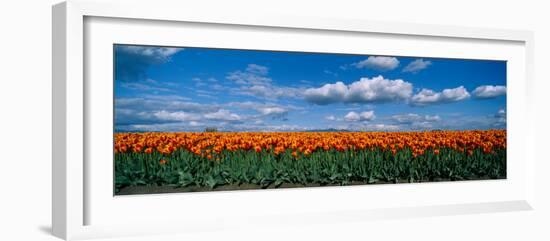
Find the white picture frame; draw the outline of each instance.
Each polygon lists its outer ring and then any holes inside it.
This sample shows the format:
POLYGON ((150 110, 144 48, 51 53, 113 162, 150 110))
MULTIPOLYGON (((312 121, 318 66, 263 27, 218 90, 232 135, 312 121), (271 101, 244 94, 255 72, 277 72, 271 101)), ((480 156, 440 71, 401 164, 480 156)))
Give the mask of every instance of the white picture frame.
MULTIPOLYGON (((534 199, 534 177, 535 161, 531 103, 533 63, 533 35, 530 31, 505 30, 338 19, 309 18, 296 16, 282 16, 266 13, 251 13, 219 16, 208 14, 208 9, 194 8, 191 4, 175 1, 164 1, 127 3, 117 1, 103 2, 72 0, 53 6, 53 114, 52 220, 53 234, 65 240, 130 235, 216 230, 251 223, 274 223, 290 225, 300 222, 339 222, 347 220, 363 220, 523 210, 532 210, 534 199), (122 33, 117 37, 100 26, 108 24, 119 30, 129 29, 127 22, 134 26, 149 23, 147 29, 157 31, 168 40, 161 25, 167 24, 178 27, 193 24, 202 24, 215 27, 223 26, 224 31, 252 28, 255 32, 276 30, 274 34, 297 31, 306 35, 313 33, 317 36, 333 36, 336 40, 340 34, 371 34, 399 39, 414 38, 424 38, 430 41, 451 42, 434 48, 443 48, 449 44, 461 45, 479 53, 455 53, 457 57, 476 57, 499 58, 500 54, 492 46, 500 44, 510 46, 510 54, 502 57, 512 63, 512 78, 508 79, 513 98, 508 97, 509 106, 508 119, 512 129, 509 133, 509 142, 515 146, 509 155, 513 170, 511 177, 503 182, 474 182, 454 184, 440 183, 421 186, 381 185, 374 187, 347 187, 320 189, 303 189, 268 191, 224 192, 212 194, 151 195, 125 198, 110 202, 115 197, 97 194, 96 175, 108 174, 109 170, 97 171, 91 175, 89 170, 101 167, 86 160, 90 153, 91 144, 86 141, 90 133, 89 124, 110 116, 94 111, 95 103, 98 85, 86 83, 86 68, 104 68, 96 65, 97 60, 89 59, 89 48, 101 49, 102 43, 110 44, 131 39, 147 44, 178 45, 178 42, 152 38, 138 38, 140 33, 122 33), (263 202, 279 202, 283 196, 305 202, 296 201, 296 210, 282 212, 282 208, 293 209, 289 202, 283 202, 280 208, 267 208, 257 215, 260 207, 250 205, 251 212, 223 211, 223 206, 206 214, 205 218, 185 221, 177 219, 177 211, 173 214, 146 212, 140 217, 131 217, 136 223, 130 224, 128 219, 116 218, 132 211, 123 207, 142 208, 144 204, 151 205, 162 204, 168 210, 183 202, 195 205, 206 205, 225 200, 228 204, 237 203, 245 198, 263 202), (396 197, 396 193, 406 191, 425 191, 427 196, 448 188, 455 188, 464 192, 474 189, 481 193, 497 189, 493 198, 471 195, 464 198, 456 198, 451 195, 445 200, 430 202, 418 199, 408 202, 384 202, 384 197, 396 197), (349 204, 347 208, 306 204, 306 200, 322 200, 335 195, 358 198, 366 194, 379 193, 382 198, 372 201, 372 208, 360 208, 357 202, 349 204), (172 220, 180 225, 152 225, 154 220, 172 220), (85 24, 97 24, 92 28, 87 28, 85 24), (89 218, 94 216, 99 217, 97 222, 89 218), (89 34, 108 37, 95 38, 89 34), (113 222, 106 222, 110 214, 113 222), (96 41, 91 46, 85 41, 96 41)), ((184 208, 189 216, 197 219, 200 214, 184 208)), ((113 131, 106 126, 94 126, 108 133, 113 131)), ((288 46, 271 44, 271 48, 291 48, 288 46)), ((193 31, 208 31, 204 26, 193 31)), ((440 56, 435 49, 431 55, 440 56)), ((343 200, 333 199, 337 204, 343 200)), ((106 57, 97 53, 100 59, 106 57)), ((297 46, 298 50, 305 48, 297 46)))

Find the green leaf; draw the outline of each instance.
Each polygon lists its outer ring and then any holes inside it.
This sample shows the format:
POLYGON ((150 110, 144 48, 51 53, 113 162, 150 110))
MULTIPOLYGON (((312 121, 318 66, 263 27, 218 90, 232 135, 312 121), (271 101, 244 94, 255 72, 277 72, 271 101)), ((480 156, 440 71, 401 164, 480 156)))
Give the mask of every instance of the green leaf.
POLYGON ((216 187, 217 183, 217 182, 213 176, 208 176, 206 180, 206 184, 212 189, 214 189, 216 187))

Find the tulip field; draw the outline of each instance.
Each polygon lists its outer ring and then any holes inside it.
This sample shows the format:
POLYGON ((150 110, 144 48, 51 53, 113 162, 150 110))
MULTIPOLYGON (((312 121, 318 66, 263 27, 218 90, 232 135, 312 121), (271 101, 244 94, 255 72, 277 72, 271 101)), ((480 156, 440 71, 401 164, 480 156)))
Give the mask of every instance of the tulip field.
POLYGON ((167 133, 155 132, 133 133, 114 133, 115 194, 126 194, 147 193, 153 187, 162 187, 164 191, 172 189, 180 192, 222 190, 230 190, 341 185, 396 183, 494 179, 506 179, 506 130, 472 130, 468 131, 380 132, 195 132, 167 133))

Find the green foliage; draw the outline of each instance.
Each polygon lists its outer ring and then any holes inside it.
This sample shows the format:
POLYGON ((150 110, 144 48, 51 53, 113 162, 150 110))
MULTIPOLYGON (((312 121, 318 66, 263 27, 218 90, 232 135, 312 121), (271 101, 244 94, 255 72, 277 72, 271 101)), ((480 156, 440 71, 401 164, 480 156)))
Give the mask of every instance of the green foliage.
POLYGON ((218 131, 216 127, 206 127, 204 131, 205 132, 217 132, 218 131))
POLYGON ((115 153, 115 190, 128 186, 161 185, 176 185, 182 187, 192 186, 214 188, 225 185, 255 184, 263 188, 278 187, 284 184, 315 185, 340 185, 382 183, 423 182, 449 180, 496 179, 506 177, 506 149, 495 150, 491 153, 484 153, 480 150, 476 150, 470 155, 456 150, 442 148, 437 156, 432 150, 428 150, 422 155, 414 157, 410 149, 404 149, 394 153, 388 150, 353 150, 341 151, 331 150, 314 152, 307 156, 300 154, 294 158, 290 150, 277 155, 265 150, 259 152, 239 150, 234 152, 224 151, 211 160, 194 154, 185 150, 178 150, 168 156, 155 152, 150 154, 140 153, 115 153), (163 165, 159 160, 167 160, 163 165))

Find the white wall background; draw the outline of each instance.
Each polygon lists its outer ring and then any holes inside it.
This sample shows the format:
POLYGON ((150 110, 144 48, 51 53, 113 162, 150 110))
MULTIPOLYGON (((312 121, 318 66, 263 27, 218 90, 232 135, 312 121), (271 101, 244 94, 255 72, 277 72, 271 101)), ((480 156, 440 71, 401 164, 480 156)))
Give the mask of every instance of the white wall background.
MULTIPOLYGON (((550 106, 550 99, 547 93, 550 89, 550 74, 547 67, 550 63, 547 56, 550 52, 550 17, 546 1, 528 0, 509 2, 498 0, 465 0, 457 1, 419 0, 414 1, 400 0, 370 1, 361 0, 315 1, 280 0, 260 1, 233 0, 216 2, 204 0, 196 4, 212 6, 212 14, 261 10, 293 15, 390 21, 533 30, 535 34, 535 53, 537 153, 537 179, 535 211, 523 212, 456 216, 327 225, 304 225, 292 228, 266 230, 226 230, 222 233, 203 233, 188 235, 115 239, 120 240, 229 240, 233 239, 250 240, 301 240, 365 240, 369 239, 392 240, 550 240, 549 224, 550 220, 550 181, 545 176, 550 168, 550 158, 546 158, 545 147, 550 143, 545 137, 550 135, 550 106)), ((51 221, 51 6, 58 0, 13 0, 3 2, 0 12, 0 114, 0 240, 58 240, 50 235, 51 221)))

